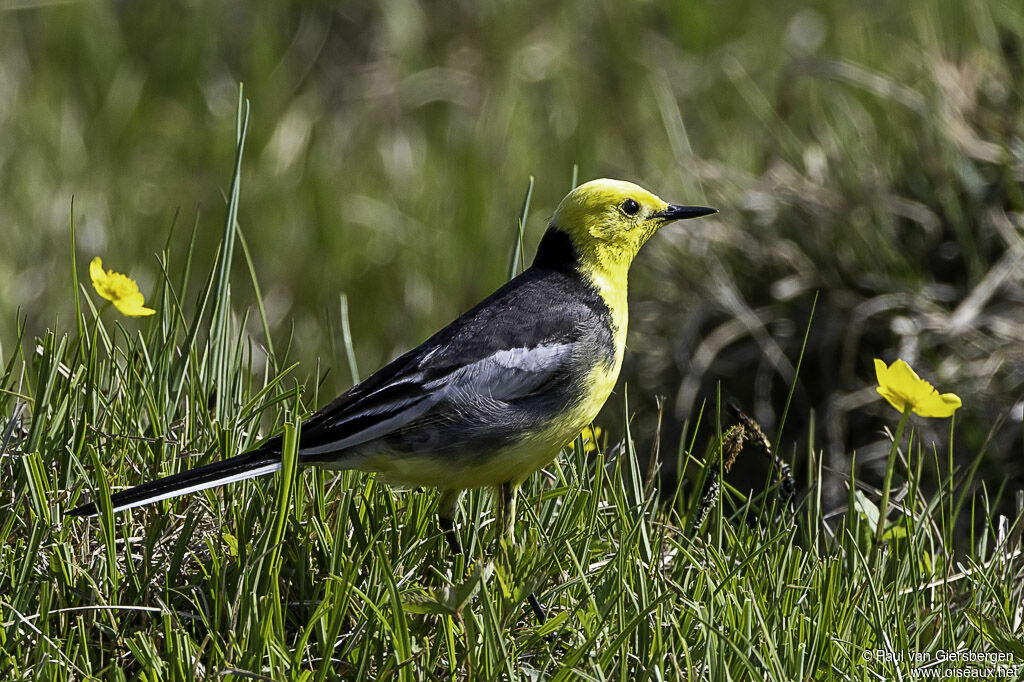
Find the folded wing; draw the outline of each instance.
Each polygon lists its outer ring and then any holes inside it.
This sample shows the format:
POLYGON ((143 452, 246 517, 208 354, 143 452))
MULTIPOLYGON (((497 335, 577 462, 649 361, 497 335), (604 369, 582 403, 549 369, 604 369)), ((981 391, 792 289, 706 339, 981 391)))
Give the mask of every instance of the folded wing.
POLYGON ((300 454, 307 458, 356 447, 387 436, 418 422, 428 424, 439 419, 457 419, 460 414, 470 414, 483 401, 511 403, 544 391, 554 382, 566 377, 573 355, 574 342, 551 342, 528 348, 510 348, 497 350, 471 363, 449 366, 433 361, 439 356, 426 353, 417 360, 402 358, 382 370, 390 376, 380 386, 367 388, 352 396, 346 395, 319 413, 303 426, 300 454))

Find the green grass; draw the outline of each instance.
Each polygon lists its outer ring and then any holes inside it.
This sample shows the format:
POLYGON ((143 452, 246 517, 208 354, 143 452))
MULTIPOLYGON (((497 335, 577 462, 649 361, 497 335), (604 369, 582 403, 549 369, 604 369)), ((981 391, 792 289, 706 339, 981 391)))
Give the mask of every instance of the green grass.
POLYGON ((528 2, 440 5, 413 0, 372 5, 289 3, 41 3, 17 1, 0 12, 0 425, 0 678, 184 678, 240 669, 268 677, 544 677, 702 679, 911 679, 910 664, 865 663, 862 652, 1012 651, 1022 661, 1020 492, 1024 458, 1024 280, 1020 272, 1024 207, 1024 5, 1013 2, 874 3, 728 0, 712 3, 528 2), (572 182, 603 175, 639 181, 671 200, 716 206, 720 216, 657 235, 632 270, 628 350, 621 383, 599 421, 612 438, 602 455, 568 452, 524 489, 514 551, 495 546, 492 501, 482 492, 464 498, 458 526, 469 557, 452 560, 435 525, 432 491, 393 492, 364 475, 300 471, 287 490, 276 477, 92 521, 61 522, 62 512, 80 500, 240 451, 306 414, 481 299, 531 255, 547 218, 572 182), (802 484, 798 510, 773 509, 774 488, 747 502, 769 479, 757 454, 744 452, 701 532, 689 533, 704 458, 729 424, 720 404, 730 397, 759 419, 802 484), (965 399, 955 421, 911 419, 898 461, 886 458, 899 417, 872 390, 873 357, 904 358, 940 387, 965 399), (94 255, 138 278, 157 316, 139 322, 102 308, 82 275, 94 255), (887 544, 876 550, 877 509, 889 464, 894 464, 887 544), (531 589, 552 609, 552 624, 540 630, 524 602, 531 589), (254 104, 248 117, 237 114, 239 80, 254 104))
MULTIPOLYGON (((514 548, 497 543, 492 500, 482 491, 464 497, 457 525, 468 554, 452 558, 434 520, 436 499, 432 491, 397 492, 360 473, 295 472, 292 453, 300 419, 328 399, 317 391, 325 369, 292 364, 289 346, 246 332, 250 315, 267 329, 256 269, 247 258, 249 281, 231 275, 243 236, 236 224, 244 162, 235 166, 218 256, 198 290, 188 283, 200 256, 180 225, 159 256, 162 275, 151 300, 159 313, 146 321, 126 320, 100 307, 87 283, 75 280, 76 323, 59 323, 35 342, 21 336, 3 351, 0 414, 5 415, 0 513, 0 671, 5 679, 201 679, 234 674, 259 679, 811 679, 911 679, 912 664, 866 661, 865 653, 1007 652, 1023 663, 1021 523, 993 512, 998 497, 975 485, 974 468, 953 466, 953 423, 942 442, 905 442, 896 470, 886 543, 874 550, 878 492, 849 473, 844 504, 825 507, 823 458, 813 445, 800 455, 810 461, 797 509, 779 507, 772 488, 749 500, 728 485, 698 534, 684 532, 699 496, 677 488, 663 491, 657 472, 640 465, 625 409, 615 417, 628 437, 591 456, 578 444, 524 486, 514 548), (91 520, 63 520, 63 512, 86 498, 244 450, 281 427, 285 430, 285 470, 279 475, 91 520), (532 590, 550 610, 550 621, 540 627, 525 604, 532 590), (232 304, 241 289, 258 304, 244 310, 232 304), (940 482, 931 493, 921 483, 926 474, 940 482)), ((695 472, 716 444, 681 439, 678 453, 662 453, 659 461, 695 472)), ((248 107, 240 105, 235 138, 240 161, 248 107)), ((712 399, 701 420, 722 423, 712 399)))

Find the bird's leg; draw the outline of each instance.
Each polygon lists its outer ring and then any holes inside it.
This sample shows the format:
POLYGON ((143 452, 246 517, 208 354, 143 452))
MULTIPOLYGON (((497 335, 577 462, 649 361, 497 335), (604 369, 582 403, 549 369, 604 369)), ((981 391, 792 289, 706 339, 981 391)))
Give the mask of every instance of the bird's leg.
POLYGON ((438 506, 438 522, 454 555, 463 555, 463 549, 454 525, 454 515, 462 490, 458 489, 447 489, 442 491, 438 506))
MULTIPOLYGON (((510 482, 505 482, 499 487, 497 496, 498 508, 498 516, 501 532, 501 539, 507 543, 506 548, 514 547, 515 543, 515 536, 514 531, 516 508, 516 499, 519 486, 510 482)), ((537 618, 539 625, 544 625, 547 619, 546 610, 533 591, 527 597, 529 605, 537 618)))
POLYGON ((500 486, 498 498, 500 530, 502 538, 506 540, 510 546, 515 546, 515 537, 514 532, 516 508, 516 501, 518 486, 506 481, 500 486))

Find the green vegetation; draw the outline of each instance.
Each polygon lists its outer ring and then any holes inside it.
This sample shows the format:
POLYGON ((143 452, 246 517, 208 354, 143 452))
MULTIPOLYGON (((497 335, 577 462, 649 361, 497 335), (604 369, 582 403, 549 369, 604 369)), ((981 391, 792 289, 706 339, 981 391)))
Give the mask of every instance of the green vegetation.
POLYGON ((0 14, 0 219, 5 242, 0 275, 0 678, 184 679, 237 671, 269 678, 496 679, 911 679, 915 655, 1003 653, 1024 664, 1020 491, 1024 445, 1024 255, 1024 9, 1011 2, 926 3, 915 7, 734 1, 672 8, 656 3, 455 6, 397 2, 374 6, 20 4, 0 14), (364 475, 310 472, 234 486, 103 519, 64 523, 61 514, 95 486, 122 487, 233 453, 283 428, 458 314, 507 277, 527 178, 537 176, 524 226, 524 255, 530 257, 546 216, 571 184, 575 163, 581 180, 605 174, 639 181, 667 198, 722 209, 706 226, 658 235, 634 266, 627 376, 600 423, 612 436, 602 453, 569 452, 524 488, 514 549, 496 544, 491 500, 479 491, 464 499, 458 524, 469 558, 453 560, 434 522, 434 494, 393 491, 364 475), (756 453, 742 453, 703 529, 689 534, 704 459, 728 424, 716 384, 760 421, 799 479, 798 507, 781 508, 756 453), (938 387, 964 398, 954 421, 909 418, 897 460, 886 457, 899 416, 873 392, 872 358, 904 358, 938 387), (156 316, 136 321, 104 308, 85 280, 88 262, 99 254, 105 266, 138 278, 156 316), (243 159, 237 161, 239 81, 253 104, 243 159), (552 611, 540 627, 524 602, 532 589, 552 611), (895 509, 878 529, 882 486, 895 509), (876 660, 876 649, 905 655, 899 663, 876 660), (654 396, 670 395, 659 423, 654 396))

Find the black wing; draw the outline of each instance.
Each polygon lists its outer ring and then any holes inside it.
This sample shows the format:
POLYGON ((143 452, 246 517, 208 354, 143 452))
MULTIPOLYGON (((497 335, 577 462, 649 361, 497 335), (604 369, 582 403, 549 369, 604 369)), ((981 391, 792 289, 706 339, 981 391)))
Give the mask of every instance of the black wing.
POLYGON ((596 351, 611 356, 614 351, 607 307, 592 289, 575 278, 558 272, 531 269, 513 280, 418 347, 385 366, 318 412, 303 425, 299 452, 308 459, 316 459, 318 455, 345 450, 392 434, 426 417, 459 410, 460 406, 482 399, 511 402, 534 394, 569 375, 573 362, 586 361, 596 351))

